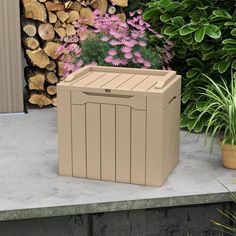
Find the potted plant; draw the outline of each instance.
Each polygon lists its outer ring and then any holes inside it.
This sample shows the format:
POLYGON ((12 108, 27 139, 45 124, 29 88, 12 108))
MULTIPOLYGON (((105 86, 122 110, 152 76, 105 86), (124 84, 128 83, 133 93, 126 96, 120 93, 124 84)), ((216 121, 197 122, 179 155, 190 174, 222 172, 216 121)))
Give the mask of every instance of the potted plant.
POLYGON ((208 86, 205 88, 201 88, 200 96, 204 96, 206 99, 198 108, 201 112, 198 118, 193 125, 191 129, 192 131, 196 126, 200 125, 199 122, 202 122, 201 119, 206 113, 209 114, 209 121, 208 119, 205 133, 207 138, 210 133, 211 139, 211 151, 214 138, 218 136, 220 139, 222 153, 222 157, 223 165, 228 168, 232 169, 236 169, 236 79, 232 78, 230 86, 222 79, 222 83, 215 83, 212 79, 205 75, 209 82, 208 86))

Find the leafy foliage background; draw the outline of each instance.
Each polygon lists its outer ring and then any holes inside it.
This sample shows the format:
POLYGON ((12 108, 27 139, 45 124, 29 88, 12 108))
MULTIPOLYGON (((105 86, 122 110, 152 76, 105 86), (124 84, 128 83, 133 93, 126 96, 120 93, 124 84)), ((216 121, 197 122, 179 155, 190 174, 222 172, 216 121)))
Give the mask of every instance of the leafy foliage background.
MULTIPOLYGON (((221 77, 230 83, 231 79, 236 77, 235 68, 236 70, 236 12, 235 1, 228 0, 153 0, 148 3, 148 7, 144 14, 144 19, 149 21, 155 30, 161 32, 168 39, 173 41, 174 45, 174 57, 171 64, 172 68, 183 76, 183 83, 182 108, 181 127, 192 130, 193 126, 201 111, 208 106, 208 101, 206 97, 200 94, 201 88, 209 86, 203 73, 212 78, 216 83, 220 83, 221 77)), ((206 113, 194 128, 194 132, 199 132, 204 129, 211 114, 206 113)), ((159 42, 153 38, 149 42, 157 46, 159 42)))

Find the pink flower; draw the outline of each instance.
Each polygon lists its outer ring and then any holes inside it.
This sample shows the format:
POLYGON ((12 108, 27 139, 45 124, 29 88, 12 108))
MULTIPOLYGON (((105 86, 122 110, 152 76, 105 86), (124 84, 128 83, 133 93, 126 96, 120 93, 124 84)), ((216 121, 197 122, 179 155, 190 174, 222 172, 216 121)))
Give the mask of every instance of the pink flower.
POLYGON ((110 63, 112 63, 114 59, 113 58, 112 56, 109 56, 105 58, 105 62, 110 63))
POLYGON ((141 15, 143 11, 141 10, 143 9, 138 9, 137 12, 140 16, 141 15))
POLYGON ((103 36, 101 39, 101 41, 105 42, 109 41, 109 37, 107 36, 103 36))
POLYGON ((125 46, 121 48, 121 51, 124 53, 131 53, 131 50, 133 50, 129 47, 125 46))
POLYGON ((137 57, 136 59, 138 63, 143 64, 145 63, 145 60, 141 57, 137 57))
POLYGON ((117 66, 119 66, 121 63, 120 59, 113 59, 112 64, 112 65, 117 66))
POLYGON ((127 65, 128 62, 127 59, 121 59, 120 61, 121 65, 127 65))
POLYGON ((116 55, 117 53, 118 52, 114 49, 110 49, 108 52, 109 55, 112 56, 116 55))
POLYGON ((120 45, 120 42, 116 40, 112 40, 108 43, 111 43, 109 44, 113 46, 120 45))
POLYGON ((82 67, 83 63, 83 62, 84 61, 80 60, 76 63, 75 68, 76 69, 80 69, 82 67))
POLYGON ((139 45, 142 47, 146 47, 147 44, 145 43, 147 42, 141 41, 140 40, 139 45))
POLYGON ((151 62, 147 60, 145 62, 144 60, 144 65, 146 68, 150 68, 151 66, 151 62))
POLYGON ((125 56, 124 57, 127 59, 131 59, 133 57, 132 53, 127 53, 123 55, 125 56))
POLYGON ((134 53, 135 57, 139 58, 143 57, 142 56, 140 52, 136 52, 134 53))

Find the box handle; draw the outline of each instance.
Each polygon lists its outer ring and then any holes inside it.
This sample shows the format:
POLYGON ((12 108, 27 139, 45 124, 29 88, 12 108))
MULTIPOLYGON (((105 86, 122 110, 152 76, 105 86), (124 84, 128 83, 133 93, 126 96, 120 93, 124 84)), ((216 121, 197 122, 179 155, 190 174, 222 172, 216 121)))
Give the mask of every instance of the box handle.
POLYGON ((85 94, 91 96, 97 96, 110 97, 125 98, 131 98, 135 96, 131 95, 125 95, 117 94, 103 93, 86 92, 82 92, 85 94))
POLYGON ((172 103, 176 98, 176 96, 175 96, 169 101, 168 105, 172 103))

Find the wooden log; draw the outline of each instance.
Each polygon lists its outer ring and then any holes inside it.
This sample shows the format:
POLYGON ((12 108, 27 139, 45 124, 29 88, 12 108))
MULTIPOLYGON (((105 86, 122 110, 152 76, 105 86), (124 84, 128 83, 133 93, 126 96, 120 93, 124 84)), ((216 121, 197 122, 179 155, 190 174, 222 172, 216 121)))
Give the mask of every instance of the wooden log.
POLYGON ((46 41, 50 41, 54 39, 55 35, 54 27, 49 23, 43 23, 45 24, 40 24, 38 30, 39 35, 42 39, 46 41))
POLYGON ((62 24, 60 20, 57 20, 57 21, 54 26, 56 28, 58 28, 62 26, 62 24))
POLYGON ((44 85, 45 81, 45 74, 37 69, 37 68, 30 67, 26 67, 24 71, 25 79, 27 83, 28 89, 30 90, 45 91, 44 85))
POLYGON ((66 35, 68 36, 72 36, 76 34, 76 31, 73 25, 69 24, 67 24, 66 27, 66 35))
POLYGON ((121 21, 125 22, 126 21, 126 17, 125 13, 117 13, 119 14, 115 14, 121 19, 121 21))
POLYGON ((88 8, 82 7, 80 11, 80 15, 82 19, 86 20, 84 23, 92 26, 94 24, 94 20, 93 13, 91 9, 87 7, 88 8))
POLYGON ((70 8, 72 10, 76 10, 74 11, 80 12, 81 8, 81 4, 78 2, 73 2, 73 3, 70 8))
POLYGON ((48 55, 44 52, 44 50, 40 48, 39 48, 35 50, 31 50, 27 49, 26 52, 26 54, 30 60, 31 64, 39 67, 40 68, 44 68, 51 63, 50 62, 48 55))
POLYGON ((108 3, 107 0, 96 0, 92 5, 92 6, 94 9, 98 9, 101 15, 104 15, 107 11, 108 7, 108 3))
POLYGON ((52 96, 56 94, 57 93, 57 89, 56 85, 49 85, 46 89, 47 93, 52 96))
POLYGON ((29 102, 32 104, 37 105, 41 108, 45 106, 48 106, 53 104, 53 100, 50 98, 45 94, 44 93, 40 94, 35 93, 31 93, 30 95, 29 102))
POLYGON ((115 14, 116 12, 116 7, 115 7, 111 5, 111 6, 108 7, 108 13, 111 14, 115 14))
POLYGON ((45 4, 46 7, 48 11, 52 11, 50 12, 56 11, 54 12, 60 11, 65 9, 65 8, 64 4, 52 2, 51 1, 47 1, 45 4))
POLYGON ((73 1, 71 0, 67 1, 65 4, 65 8, 67 9, 71 8, 72 4, 73 6, 73 1))
POLYGON ((66 30, 62 27, 58 27, 60 28, 56 28, 54 29, 56 33, 61 37, 59 38, 63 38, 66 37, 67 33, 66 35, 66 30))
POLYGON ((80 16, 78 12, 73 10, 68 13, 69 15, 69 17, 66 21, 66 23, 71 23, 78 20, 80 16))
POLYGON ((59 20, 60 18, 60 20, 63 24, 69 17, 69 14, 63 10, 60 10, 62 11, 59 11, 56 13, 59 20))
POLYGON ((55 24, 57 21, 57 15, 51 12, 48 12, 48 15, 49 21, 51 24, 55 24))
POLYGON ((52 60, 51 60, 49 65, 46 66, 46 69, 49 71, 54 71, 56 68, 56 63, 52 60))
POLYGON ((28 49, 33 50, 37 49, 39 46, 40 45, 38 40, 36 38, 24 36, 23 35, 22 39, 24 47, 28 49))
POLYGON ((47 17, 46 10, 43 4, 39 2, 36 0, 22 0, 23 5, 24 9, 24 17, 27 18, 41 21, 42 22, 46 22, 47 17))
POLYGON ((128 5, 128 0, 111 0, 111 2, 115 5, 122 7, 127 7, 128 5))
POLYGON ((46 73, 46 81, 51 84, 55 84, 59 81, 58 78, 54 72, 50 72, 46 73))
POLYGON ((32 20, 23 20, 22 23, 22 28, 25 34, 26 34, 31 37, 34 37, 36 35, 37 31, 37 29, 36 22, 32 20))
MULTIPOLYGON (((60 55, 61 54, 57 53, 57 51, 61 45, 59 43, 53 42, 48 42, 44 48, 45 49, 43 49, 46 54, 53 59, 57 59, 60 55)), ((49 60, 49 62, 48 65, 50 62, 49 60)))

